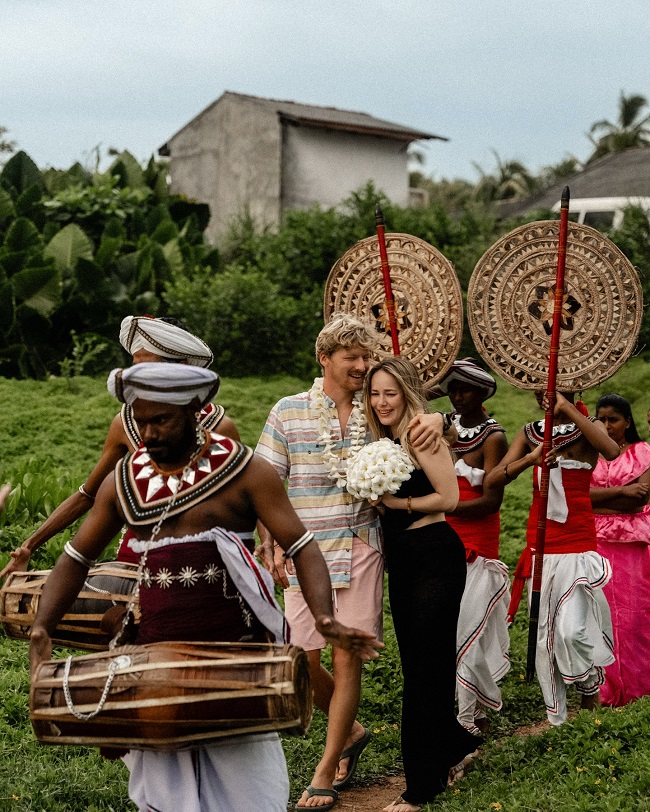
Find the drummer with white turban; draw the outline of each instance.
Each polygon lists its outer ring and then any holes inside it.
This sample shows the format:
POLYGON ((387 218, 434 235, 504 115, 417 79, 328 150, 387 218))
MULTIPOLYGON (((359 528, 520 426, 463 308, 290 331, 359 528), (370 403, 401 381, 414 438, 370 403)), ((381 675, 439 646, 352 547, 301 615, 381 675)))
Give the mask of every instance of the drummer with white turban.
POLYGON ((505 431, 484 409, 483 403, 496 392, 496 380, 471 358, 457 359, 448 373, 435 389, 438 395, 448 395, 454 410, 452 420, 457 432, 457 439, 452 445, 456 458, 455 466, 459 486, 460 498, 457 508, 447 515, 447 521, 457 532, 465 546, 467 563, 467 579, 457 629, 457 681, 458 719, 467 729, 476 734, 487 729, 486 709, 499 710, 502 706, 501 691, 498 682, 510 669, 507 613, 510 597, 508 568, 499 558, 500 508, 503 496, 503 487, 483 488, 484 477, 503 458, 508 448, 505 431))
MULTIPOLYGON (((204 429, 197 417, 199 407, 217 392, 219 376, 204 368, 161 363, 145 363, 110 373, 108 390, 131 404, 142 435, 140 447, 119 461, 114 474, 102 483, 92 512, 66 548, 46 582, 31 633, 30 657, 33 681, 37 681, 39 664, 51 657, 51 634, 82 588, 89 568, 125 522, 134 536, 133 546, 142 557, 139 590, 140 619, 135 645, 168 642, 288 642, 289 630, 275 598, 272 577, 255 562, 240 537, 254 531, 258 519, 266 525, 295 566, 299 582, 320 633, 333 643, 353 652, 363 660, 373 659, 381 645, 373 635, 344 626, 334 619, 328 570, 319 548, 294 511, 276 470, 244 444, 204 429)), ((290 786, 279 734, 261 724, 256 732, 177 752, 134 750, 111 753, 111 757, 122 756, 130 771, 129 796, 141 812, 202 812, 206 810, 286 812, 290 786)))
POLYGON ((157 361, 163 359, 168 362, 174 361, 208 368, 213 360, 213 354, 207 344, 170 319, 147 316, 127 316, 122 320, 119 339, 122 346, 133 358, 135 364, 144 361, 157 361))
MULTIPOLYGON (((103 480, 114 468, 119 459, 138 446, 141 438, 129 404, 125 404, 119 414, 113 419, 99 460, 84 483, 55 509, 41 526, 17 549, 11 552, 9 561, 0 574, 0 578, 15 570, 26 570, 32 552, 84 515, 92 506, 95 496, 103 480)), ((128 316, 121 322, 120 341, 125 350, 133 355, 133 363, 147 362, 174 361, 179 366, 189 364, 207 368, 212 363, 213 355, 207 344, 181 326, 177 320, 147 316, 128 316)), ((239 433, 233 421, 226 416, 223 406, 207 402, 201 410, 201 421, 205 428, 218 432, 239 441, 239 433)), ((135 561, 126 544, 121 543, 118 553, 118 560, 135 561)))

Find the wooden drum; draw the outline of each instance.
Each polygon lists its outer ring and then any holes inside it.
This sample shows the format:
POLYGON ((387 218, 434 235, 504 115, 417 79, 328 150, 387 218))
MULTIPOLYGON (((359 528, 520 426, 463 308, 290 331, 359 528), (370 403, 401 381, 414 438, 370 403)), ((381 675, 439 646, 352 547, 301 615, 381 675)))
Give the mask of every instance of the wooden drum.
MULTIPOLYGON (((116 631, 137 582, 138 565, 124 562, 108 561, 98 564, 90 569, 81 591, 69 611, 62 619, 52 637, 52 643, 89 651, 106 650, 116 631)), ((27 640, 38 609, 42 592, 50 570, 9 573, 0 592, 0 620, 7 636, 11 638, 27 640)), ((136 602, 134 608, 135 622, 139 622, 139 608, 136 602)))
POLYGON ((111 651, 43 662, 32 680, 30 695, 30 718, 36 736, 41 743, 80 745, 147 750, 177 750, 204 745, 223 738, 263 731, 274 731, 302 735, 308 729, 312 714, 312 696, 306 653, 297 646, 260 643, 203 643, 164 642, 133 646, 122 646, 111 651))

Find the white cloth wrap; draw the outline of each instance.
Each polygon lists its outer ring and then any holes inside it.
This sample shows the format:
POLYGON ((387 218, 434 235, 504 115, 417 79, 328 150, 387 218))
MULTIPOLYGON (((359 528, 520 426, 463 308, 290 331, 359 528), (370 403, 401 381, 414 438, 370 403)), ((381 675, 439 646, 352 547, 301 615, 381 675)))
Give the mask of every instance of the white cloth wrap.
POLYGON ((508 567, 498 559, 488 559, 480 556, 467 565, 467 580, 461 604, 457 630, 457 675, 458 721, 466 727, 471 727, 474 723, 475 712, 482 705, 498 711, 502 706, 501 691, 497 683, 510 669, 509 649, 510 643, 507 620, 507 615, 510 598, 510 585, 508 567))
POLYGON ((485 475, 484 469, 471 467, 461 458, 455 462, 455 469, 457 477, 465 477, 472 487, 478 487, 482 486, 485 475))
POLYGON ((216 744, 177 752, 142 751, 131 750, 122 758, 130 771, 129 796, 140 812, 206 812, 211 809, 220 812, 240 812, 256 810, 267 812, 286 812, 289 795, 289 783, 286 762, 278 733, 257 734, 226 739, 216 744))
POLYGON ((219 527, 216 527, 198 534, 179 537, 164 537, 153 542, 143 541, 133 538, 129 539, 129 546, 135 553, 141 553, 148 549, 156 549, 167 546, 193 542, 214 542, 226 568, 236 587, 256 617, 274 637, 276 643, 290 643, 290 631, 283 612, 274 595, 274 583, 271 574, 260 566, 254 556, 236 534, 219 527))
MULTIPOLYGON (((566 523, 568 516, 568 509, 565 492, 562 481, 562 469, 567 470, 591 469, 590 463, 569 459, 559 456, 557 459, 557 466, 550 468, 547 510, 547 519, 555 521, 559 523, 566 523)), ((541 467, 536 465, 535 470, 537 478, 537 485, 540 486, 541 476, 541 467)))
POLYGON ((196 366, 158 362, 148 362, 137 364, 125 369, 115 369, 111 371, 107 383, 108 390, 115 398, 131 405, 138 398, 145 400, 176 405, 187 405, 197 398, 202 406, 215 395, 219 387, 219 377, 215 372, 196 366))
MULTIPOLYGON (((239 812, 258 809, 270 812, 286 812, 289 795, 289 784, 285 756, 277 733, 259 733, 226 739, 216 744, 178 752, 130 751, 122 758, 130 771, 129 796, 141 812, 205 812, 212 809, 221 812, 239 812)), ((224 563, 237 588, 257 617, 274 636, 277 643, 289 642, 289 631, 282 610, 275 600, 273 578, 258 563, 236 534, 218 527, 202 533, 178 538, 168 537, 152 542, 130 539, 129 546, 136 552, 170 545, 201 541, 215 541, 224 563)))
MULTIPOLYGON (((545 702, 549 721, 554 725, 561 725, 567 719, 566 684, 575 684, 578 690, 588 693, 604 680, 603 667, 614 663, 612 622, 608 604, 602 589, 611 577, 611 567, 608 561, 596 552, 545 555, 541 587, 536 660, 537 675, 545 702)), ((532 586, 532 577, 528 582, 529 606, 532 586)))
POLYGON ((178 360, 184 360, 197 366, 206 367, 212 363, 213 355, 208 345, 195 335, 177 326, 156 318, 141 316, 127 316, 122 320, 119 337, 120 342, 126 351, 132 355, 136 352, 143 349, 162 357, 178 360))

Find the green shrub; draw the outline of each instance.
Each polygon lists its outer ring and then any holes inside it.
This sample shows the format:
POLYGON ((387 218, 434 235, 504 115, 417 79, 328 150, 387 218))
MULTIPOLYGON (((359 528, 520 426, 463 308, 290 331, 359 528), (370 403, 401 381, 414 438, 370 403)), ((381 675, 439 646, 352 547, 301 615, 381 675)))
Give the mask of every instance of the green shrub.
POLYGON ((316 336, 322 325, 321 294, 317 290, 297 298, 283 294, 279 286, 258 270, 246 271, 231 265, 225 272, 215 275, 207 270, 197 273, 191 280, 181 276, 168 286, 164 297, 172 314, 181 318, 189 329, 201 336, 212 348, 215 358, 214 365, 221 375, 240 377, 252 375, 273 375, 281 372, 298 376, 309 376, 317 370, 313 350, 316 336))

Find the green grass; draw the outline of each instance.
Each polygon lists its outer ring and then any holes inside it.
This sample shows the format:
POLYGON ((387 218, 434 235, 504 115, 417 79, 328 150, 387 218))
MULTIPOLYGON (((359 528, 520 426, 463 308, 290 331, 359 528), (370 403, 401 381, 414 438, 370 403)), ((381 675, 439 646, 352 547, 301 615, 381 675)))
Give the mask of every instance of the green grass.
MULTIPOLYGON (((622 709, 577 714, 560 728, 524 739, 513 734, 517 728, 546 719, 539 686, 524 681, 527 621, 523 606, 511 629, 511 671, 503 680, 504 711, 490 714, 491 733, 477 768, 438 801, 435 809, 520 812, 580 812, 590 810, 644 812, 650 809, 650 697, 622 709)), ((70 383, 60 379, 41 382, 0 380, 0 406, 3 418, 0 482, 11 481, 15 487, 0 518, 0 567, 10 553, 58 503, 82 483, 98 457, 107 429, 119 406, 106 392, 105 381, 79 377, 70 383)), ((27 643, 0 638, 0 810, 88 812, 134 809, 126 799, 127 772, 121 763, 106 762, 92 749, 38 746, 29 725, 27 643)), ((359 765, 359 781, 370 784, 379 776, 399 772, 400 670, 390 613, 385 608, 385 648, 380 658, 364 667, 360 720, 376 734, 359 765)), ((284 377, 224 380, 218 398, 236 423, 244 442, 254 446, 269 410, 278 398, 307 388, 310 382, 284 377)), ((617 391, 630 399, 642 438, 647 436, 645 416, 650 403, 650 363, 635 358, 602 386, 583 395, 591 413, 600 393, 617 391)), ((523 546, 530 493, 529 471, 506 489, 502 512, 501 556, 512 569, 523 546)), ((317 711, 308 737, 284 737, 294 800, 304 787, 322 751, 326 719, 317 711)), ((532 394, 499 382, 498 393, 485 404, 506 429, 510 440, 524 423, 541 415, 532 394)), ((51 567, 71 531, 57 537, 34 556, 32 567, 51 567)), ((448 400, 440 399, 432 408, 448 408, 448 400)), ((570 691, 570 706, 576 711, 578 698, 570 691)), ((422 630, 422 645, 427 645, 427 630, 422 630)))

